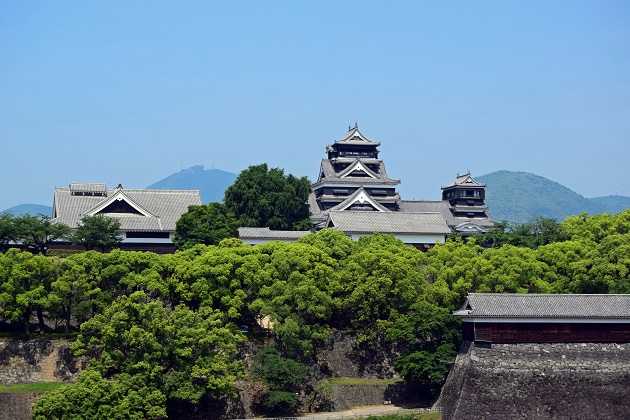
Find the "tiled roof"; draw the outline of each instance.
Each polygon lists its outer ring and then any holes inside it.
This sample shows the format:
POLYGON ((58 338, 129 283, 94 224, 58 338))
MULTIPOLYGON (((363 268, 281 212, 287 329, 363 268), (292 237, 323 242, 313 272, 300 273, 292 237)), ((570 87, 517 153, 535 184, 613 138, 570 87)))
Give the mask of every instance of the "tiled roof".
POLYGON ((455 205, 454 204, 453 209, 459 212, 474 212, 472 213, 479 212, 484 212, 487 210, 487 206, 483 205, 484 206, 467 206, 455 205))
POLYGON ((379 178, 379 174, 376 173, 368 168, 366 165, 362 164, 360 159, 356 159, 356 161, 338 173, 337 176, 343 178, 347 176, 352 176, 353 171, 357 170, 362 171, 372 178, 379 178))
POLYGON ((273 241, 274 240, 296 240, 311 233, 311 231, 284 231, 272 230, 268 227, 238 227, 239 239, 256 239, 273 241))
POLYGON ((90 214, 90 210, 96 209, 118 192, 123 192, 124 196, 147 212, 148 216, 138 214, 104 213, 108 216, 119 218, 122 231, 174 231, 176 222, 187 210, 189 205, 202 205, 199 190, 153 190, 115 189, 107 190, 107 196, 71 195, 71 188, 57 187, 55 191, 53 210, 54 221, 64 223, 72 228, 76 228, 81 217, 86 214, 90 214))
POLYGON ((416 213, 365 211, 330 211, 327 225, 333 224, 335 229, 347 233, 366 233, 368 234, 376 232, 394 234, 448 234, 452 232, 439 213, 416 213))
POLYGON ((477 217, 473 218, 463 217, 456 217, 451 210, 449 202, 441 200, 439 201, 415 200, 401 200, 399 203, 399 208, 401 212, 439 212, 451 228, 454 228, 465 223, 471 223, 477 225, 484 230, 490 229, 494 227, 494 224, 489 217, 477 217))
POLYGON ((483 184, 476 181, 472 177, 468 171, 466 174, 457 176, 454 182, 446 186, 442 186, 441 189, 445 189, 450 188, 456 186, 483 187, 487 184, 483 184))
POLYGON ((328 184, 341 184, 372 185, 396 185, 401 184, 399 180, 390 179, 387 175, 383 161, 379 161, 379 171, 371 173, 379 178, 363 177, 358 177, 350 175, 340 179, 340 175, 343 171, 339 173, 335 172, 334 168, 329 159, 322 160, 320 175, 318 181, 312 184, 313 188, 328 184))
POLYGON ((358 127, 354 126, 356 127, 350 129, 345 137, 341 139, 336 141, 335 144, 351 144, 370 145, 377 146, 381 143, 372 141, 366 138, 358 129, 358 127))
POLYGON ((357 201, 358 197, 362 194, 366 197, 368 202, 375 207, 378 211, 385 212, 391 211, 381 204, 380 204, 378 199, 374 197, 369 195, 361 186, 352 194, 340 203, 330 209, 330 211, 344 210, 352 204, 357 201))
POLYGON ((102 193, 106 193, 107 189, 106 188, 106 184, 100 183, 70 183, 69 189, 73 192, 83 192, 102 193))
POLYGON ((626 318, 630 319, 630 295, 612 294, 511 294, 486 293, 470 293, 462 309, 453 313, 457 316, 480 318, 626 318))

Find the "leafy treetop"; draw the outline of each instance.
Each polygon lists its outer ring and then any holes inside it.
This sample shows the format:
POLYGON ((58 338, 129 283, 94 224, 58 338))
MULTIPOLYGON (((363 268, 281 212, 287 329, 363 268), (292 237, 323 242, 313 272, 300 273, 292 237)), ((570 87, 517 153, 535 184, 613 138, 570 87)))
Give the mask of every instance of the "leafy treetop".
POLYGON ((267 164, 252 165, 241 172, 234 183, 225 192, 224 202, 229 211, 233 212, 243 227, 268 227, 274 230, 309 230, 311 226, 309 219, 309 208, 307 202, 310 191, 310 181, 305 177, 298 178, 290 174, 286 176, 281 168, 268 168, 267 164))

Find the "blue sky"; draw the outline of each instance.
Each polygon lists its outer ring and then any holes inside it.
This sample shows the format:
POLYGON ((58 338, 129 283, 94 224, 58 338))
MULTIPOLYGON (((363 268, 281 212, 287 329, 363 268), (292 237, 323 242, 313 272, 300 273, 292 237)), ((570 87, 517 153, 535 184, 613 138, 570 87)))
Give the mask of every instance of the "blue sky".
POLYGON ((439 199, 441 187, 468 170, 477 176, 499 170, 526 171, 549 178, 587 197, 618 194, 630 196, 630 1, 465 1, 443 2, 399 1, 316 1, 166 2, 154 1, 6 1, 0 3, 0 210, 24 203, 52 205, 54 187, 76 182, 97 182, 141 189, 183 168, 199 164, 237 173, 248 166, 264 162, 315 181, 327 145, 344 136, 348 127, 357 121, 363 134, 378 142, 390 177, 401 179, 400 194, 407 199, 439 199))

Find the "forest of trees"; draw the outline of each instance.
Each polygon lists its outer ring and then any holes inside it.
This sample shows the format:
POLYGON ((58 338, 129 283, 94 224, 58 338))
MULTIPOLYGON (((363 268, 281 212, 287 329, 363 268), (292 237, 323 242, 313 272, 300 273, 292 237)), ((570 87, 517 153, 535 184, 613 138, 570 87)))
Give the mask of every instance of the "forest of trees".
POLYGON ((455 237, 423 253, 387 235, 376 234, 354 242, 338 231, 324 230, 291 244, 276 242, 251 247, 234 238, 223 239, 218 245, 196 245, 169 255, 115 250, 109 253, 89 251, 61 258, 10 249, 0 255, 0 320, 5 329, 32 333, 55 331, 77 332, 72 353, 87 356, 90 362, 77 381, 38 399, 34 412, 37 418, 63 417, 92 418, 165 418, 171 406, 197 403, 203 398, 218 399, 237 392, 236 382, 247 377, 259 383, 258 406, 259 413, 288 412, 297 409, 296 390, 304 390, 313 379, 294 364, 308 365, 319 344, 334 330, 355 330, 363 343, 382 340, 398 350, 395 367, 402 377, 428 395, 438 393, 461 340, 459 322, 451 314, 470 292, 541 293, 630 293, 630 209, 617 215, 573 216, 558 224, 541 218, 522 225, 502 225, 484 236, 465 240, 455 237), (275 347, 261 352, 266 359, 248 371, 237 354, 248 334, 257 334, 262 318, 271 320, 275 347))

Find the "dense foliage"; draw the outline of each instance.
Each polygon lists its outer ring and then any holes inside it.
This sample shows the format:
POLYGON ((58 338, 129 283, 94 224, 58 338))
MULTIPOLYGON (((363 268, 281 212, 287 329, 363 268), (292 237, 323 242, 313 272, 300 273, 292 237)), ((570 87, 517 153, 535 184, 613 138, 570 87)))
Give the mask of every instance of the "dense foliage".
POLYGON ((268 227, 274 230, 309 230, 311 226, 307 201, 310 193, 310 181, 305 177, 298 178, 290 174, 286 176, 281 168, 268 168, 267 164, 251 165, 241 172, 233 184, 225 190, 224 203, 227 207, 238 219, 241 227, 268 227))
POLYGON ((8 212, 0 212, 0 250, 8 249, 10 242, 21 242, 28 249, 45 255, 50 242, 60 239, 64 239, 68 237, 70 233, 69 227, 60 223, 53 223, 50 217, 40 214, 36 216, 28 214, 16 217, 8 212))
POLYGON ((233 213, 229 212, 226 206, 220 203, 210 203, 207 205, 191 205, 176 223, 176 228, 174 242, 176 249, 181 250, 190 248, 198 244, 209 245, 218 245, 220 241, 227 238, 238 237, 238 222, 233 213))
MULTIPOLYGON (((324 230, 291 244, 276 242, 251 247, 232 237, 212 246, 200 245, 169 255, 115 250, 106 254, 90 251, 61 259, 12 250, 0 255, 0 317, 9 325, 18 325, 21 330, 79 329, 73 352, 89 356, 91 361, 76 385, 69 385, 37 401, 37 414, 66 413, 68 418, 85 411, 91 418, 113 417, 110 406, 122 403, 127 418, 161 418, 173 401, 192 403, 203 398, 217 399, 235 392, 235 382, 246 370, 235 350, 243 338, 243 325, 254 335, 271 325, 269 333, 276 337, 274 349, 264 350, 262 366, 275 369, 270 373, 251 371, 263 384, 261 401, 269 411, 290 411, 296 389, 305 390, 298 364, 288 370, 293 376, 281 375, 292 362, 307 364, 320 342, 334 329, 354 329, 365 345, 383 339, 397 350, 396 369, 406 381, 417 384, 428 394, 436 393, 444 379, 460 339, 459 323, 450 314, 469 292, 544 293, 630 293, 630 209, 617 215, 574 216, 548 231, 562 231, 562 236, 548 235, 543 242, 497 245, 487 250, 474 238, 465 240, 454 238, 423 253, 387 235, 376 234, 354 242, 338 231, 324 230)), ((313 388, 315 379, 305 375, 313 388)))
POLYGON ((307 380, 306 366, 294 360, 281 357, 276 349, 266 345, 257 352, 253 362, 252 371, 254 378, 262 382, 261 392, 254 394, 254 406, 260 413, 285 414, 294 414, 297 410, 300 385, 307 380))
POLYGON ((99 250, 104 252, 110 250, 122 242, 122 237, 118 235, 121 225, 120 221, 116 218, 100 215, 85 215, 80 218, 77 228, 70 238, 72 244, 82 246, 87 250, 99 250))
POLYGON ((26 249, 36 253, 46 254, 50 243, 57 241, 67 241, 75 245, 79 245, 88 250, 99 250, 104 252, 112 249, 123 241, 119 235, 120 221, 112 217, 101 215, 84 215, 80 220, 76 229, 72 233, 68 226, 62 223, 55 222, 48 216, 40 214, 35 216, 28 214, 16 216, 4 211, 0 216, 0 251, 9 248, 11 243, 21 243, 26 249))
POLYGON ((508 221, 512 223, 522 223, 535 216, 540 216, 561 221, 569 216, 586 212, 593 214, 613 211, 596 200, 586 198, 558 183, 537 175, 525 172, 517 172, 502 170, 474 178, 478 181, 487 185, 485 189, 486 195, 485 203, 489 206, 493 219, 499 221, 508 221))

